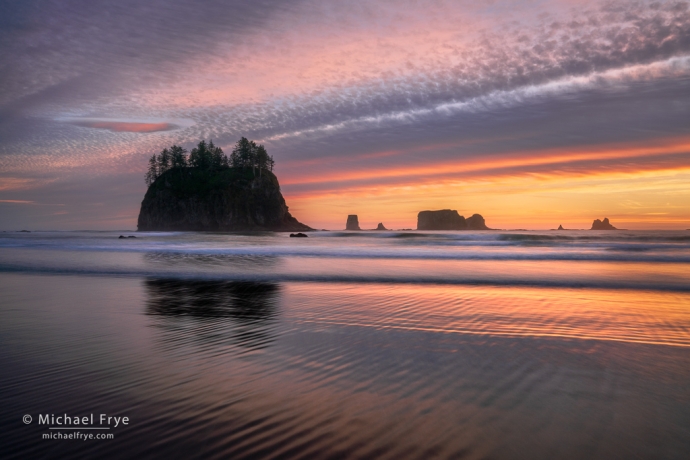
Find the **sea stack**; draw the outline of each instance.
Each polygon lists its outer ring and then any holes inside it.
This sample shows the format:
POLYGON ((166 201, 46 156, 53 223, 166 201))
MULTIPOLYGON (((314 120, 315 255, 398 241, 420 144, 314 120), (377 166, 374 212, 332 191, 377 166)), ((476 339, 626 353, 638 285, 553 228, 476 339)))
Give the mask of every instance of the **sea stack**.
POLYGON ((272 172, 266 170, 256 173, 250 168, 224 168, 217 171, 208 171, 197 168, 174 168, 163 173, 150 185, 142 202, 138 222, 138 231, 311 231, 311 228, 297 221, 289 212, 276 177, 272 172))
POLYGON ((389 230, 381 223, 379 223, 376 229, 378 231, 382 231, 389 230))
POLYGON ((417 229, 420 230, 463 230, 467 228, 467 224, 466 219, 462 216, 460 216, 456 210, 444 209, 446 210, 428 211, 419 211, 417 229))
POLYGON ((486 226, 484 218, 479 214, 474 214, 466 220, 467 224, 467 230, 488 230, 490 229, 486 226))
POLYGON ((559 225, 558 229, 556 230, 565 230, 562 225, 559 225))
POLYGON ((473 214, 470 218, 466 219, 458 214, 457 210, 444 209, 446 210, 428 211, 419 211, 417 229, 420 230, 488 230, 483 217, 478 214, 473 214))
POLYGON ((608 218, 604 218, 603 221, 598 219, 594 220, 592 225, 591 230, 617 230, 617 228, 610 224, 610 223, 608 218))
POLYGON ((357 215, 348 215, 346 226, 346 230, 361 230, 359 226, 358 217, 357 215))

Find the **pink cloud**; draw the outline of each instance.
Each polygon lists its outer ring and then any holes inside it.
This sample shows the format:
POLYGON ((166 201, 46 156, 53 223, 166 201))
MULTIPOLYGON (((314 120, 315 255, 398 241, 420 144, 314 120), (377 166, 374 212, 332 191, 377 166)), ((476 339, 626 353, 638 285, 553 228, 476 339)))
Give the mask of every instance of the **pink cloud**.
POLYGON ((130 122, 98 121, 80 121, 72 123, 78 126, 82 127, 100 129, 105 129, 114 132, 123 132, 146 133, 175 130, 179 126, 169 123, 152 123, 130 122))

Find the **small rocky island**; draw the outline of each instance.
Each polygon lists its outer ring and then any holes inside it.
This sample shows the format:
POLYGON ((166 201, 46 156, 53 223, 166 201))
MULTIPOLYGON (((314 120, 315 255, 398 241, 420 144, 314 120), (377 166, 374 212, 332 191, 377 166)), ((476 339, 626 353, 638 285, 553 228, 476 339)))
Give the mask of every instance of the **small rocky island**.
POLYGON ((173 146, 150 158, 146 181, 149 187, 142 202, 138 222, 138 231, 308 231, 312 229, 296 220, 290 213, 281 192, 277 177, 272 173, 274 162, 264 147, 243 137, 235 146, 229 158, 211 142, 201 141, 188 157, 186 150, 178 146, 173 146))
POLYGON ((617 230, 617 228, 610 224, 610 223, 608 218, 604 218, 603 221, 598 219, 594 220, 592 225, 591 230, 617 230))
POLYGON ((479 214, 475 214, 468 218, 459 215, 456 210, 444 209, 446 210, 428 211, 423 211, 419 212, 418 217, 417 230, 490 230, 486 225, 483 217, 479 214))
POLYGON ((359 227, 358 216, 356 215, 348 215, 347 221, 346 224, 346 230, 351 230, 356 231, 361 230, 360 225, 359 227))

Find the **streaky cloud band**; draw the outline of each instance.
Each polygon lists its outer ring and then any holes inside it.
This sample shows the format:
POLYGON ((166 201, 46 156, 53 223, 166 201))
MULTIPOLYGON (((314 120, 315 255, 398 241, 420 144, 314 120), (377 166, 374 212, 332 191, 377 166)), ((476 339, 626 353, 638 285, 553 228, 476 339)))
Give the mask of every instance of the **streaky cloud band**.
POLYGON ((148 133, 175 130, 181 128, 178 125, 170 123, 129 122, 111 121, 72 121, 71 124, 81 127, 96 129, 103 129, 115 132, 148 133))

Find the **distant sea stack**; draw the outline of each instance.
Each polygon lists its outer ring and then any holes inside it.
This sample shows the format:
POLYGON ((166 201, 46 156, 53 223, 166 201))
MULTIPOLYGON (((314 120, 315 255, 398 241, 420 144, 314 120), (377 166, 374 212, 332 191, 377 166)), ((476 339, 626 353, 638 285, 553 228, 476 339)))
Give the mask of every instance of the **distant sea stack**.
POLYGON ((603 221, 598 219, 594 220, 592 225, 591 230, 617 230, 617 228, 610 224, 610 223, 608 218, 604 218, 603 221))
POLYGON ((138 231, 255 231, 259 230, 282 231, 308 231, 312 229, 296 220, 290 213, 281 192, 277 177, 271 172, 266 170, 254 172, 251 168, 237 168, 229 167, 214 171, 186 167, 170 169, 158 177, 150 185, 142 202, 138 222, 138 231))
POLYGON ((466 219, 458 214, 456 210, 445 209, 436 211, 419 211, 417 229, 420 230, 489 230, 485 223, 484 218, 478 214, 473 214, 470 218, 466 219))
POLYGON ((558 229, 556 230, 565 230, 562 225, 559 225, 558 229))
POLYGON ((361 230, 359 226, 358 217, 357 215, 348 215, 346 226, 346 230, 361 230))
POLYGON ((379 223, 376 229, 376 230, 381 231, 389 230, 382 224, 384 223, 379 223))
POLYGON ((466 220, 468 230, 490 230, 486 225, 483 217, 479 214, 474 214, 466 220))

